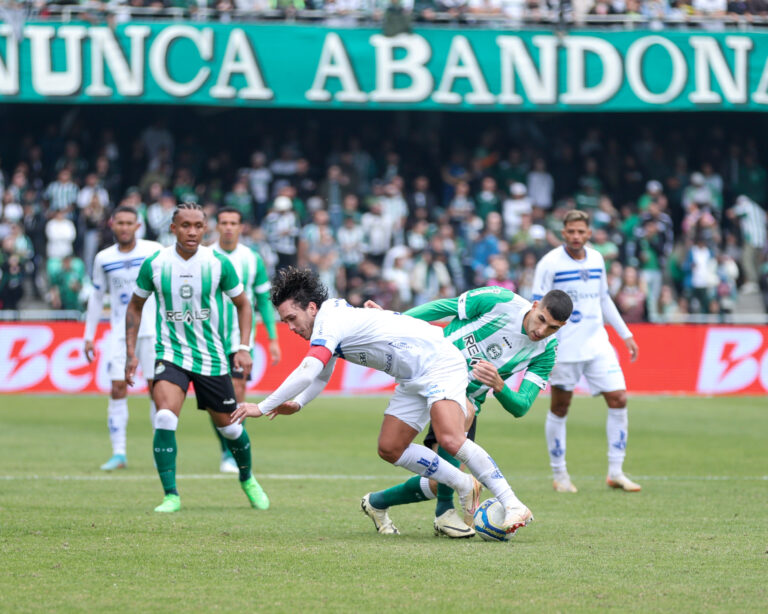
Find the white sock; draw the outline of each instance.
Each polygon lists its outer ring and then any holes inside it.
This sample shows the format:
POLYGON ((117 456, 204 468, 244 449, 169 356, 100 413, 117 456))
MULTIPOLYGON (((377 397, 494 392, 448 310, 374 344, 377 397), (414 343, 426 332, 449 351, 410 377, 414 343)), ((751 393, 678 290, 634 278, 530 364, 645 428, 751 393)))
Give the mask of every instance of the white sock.
POLYGON ((566 462, 565 458, 566 448, 566 421, 567 417, 560 417, 549 411, 547 415, 545 426, 545 432, 550 462, 553 474, 566 473, 566 462))
POLYGON ((422 492, 427 500, 435 499, 437 495, 431 491, 430 484, 430 479, 423 476, 420 480, 420 487, 422 492))
POLYGON ((155 418, 157 413, 157 408, 152 398, 149 401, 149 411, 150 423, 152 427, 153 431, 154 431, 155 418))
POLYGON ((128 414, 127 399, 114 399, 110 398, 108 402, 108 427, 114 455, 126 455, 126 434, 128 418, 128 414))
POLYGON ((422 445, 411 443, 394 465, 402 467, 423 477, 431 478, 450 487, 456 491, 466 487, 469 476, 450 464, 444 461, 433 451, 422 445))
POLYGON ((606 431, 608 446, 608 451, 609 475, 613 476, 623 473, 623 462, 626 454, 626 450, 628 430, 628 412, 627 408, 613 409, 609 408, 606 423, 606 431))
POLYGON ((517 498, 493 459, 483 448, 471 440, 467 439, 454 457, 464 463, 472 474, 506 507, 521 507, 524 505, 517 498))

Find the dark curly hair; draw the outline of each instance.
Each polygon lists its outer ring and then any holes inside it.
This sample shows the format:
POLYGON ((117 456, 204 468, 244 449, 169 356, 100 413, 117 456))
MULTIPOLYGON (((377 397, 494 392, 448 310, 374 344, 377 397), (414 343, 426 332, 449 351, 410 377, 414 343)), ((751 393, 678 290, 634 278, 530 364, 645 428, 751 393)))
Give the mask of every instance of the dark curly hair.
POLYGON ((311 301, 319 307, 328 299, 328 289, 321 283, 317 274, 308 268, 300 269, 296 267, 290 266, 277 271, 272 281, 271 298, 272 304, 276 307, 289 300, 295 300, 302 309, 306 309, 311 301))

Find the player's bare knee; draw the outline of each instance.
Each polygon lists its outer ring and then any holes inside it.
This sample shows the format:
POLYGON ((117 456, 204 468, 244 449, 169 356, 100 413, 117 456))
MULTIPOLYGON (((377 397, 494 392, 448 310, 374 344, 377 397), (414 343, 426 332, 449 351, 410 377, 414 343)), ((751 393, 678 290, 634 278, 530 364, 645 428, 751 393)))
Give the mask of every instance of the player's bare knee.
POLYGON ((569 408, 569 404, 565 404, 561 403, 555 404, 553 403, 550 408, 550 411, 555 415, 562 418, 566 416, 569 408))
POLYGON ((466 436, 464 434, 444 433, 438 436, 438 442, 441 447, 454 457, 466 440, 466 436))
POLYGON ((605 393, 604 396, 607 404, 609 408, 615 409, 619 409, 627 407, 627 395, 626 390, 620 390, 618 391, 613 391, 605 393))
POLYGON ((112 381, 110 394, 111 398, 116 400, 126 398, 127 394, 127 386, 126 382, 122 381, 112 381))

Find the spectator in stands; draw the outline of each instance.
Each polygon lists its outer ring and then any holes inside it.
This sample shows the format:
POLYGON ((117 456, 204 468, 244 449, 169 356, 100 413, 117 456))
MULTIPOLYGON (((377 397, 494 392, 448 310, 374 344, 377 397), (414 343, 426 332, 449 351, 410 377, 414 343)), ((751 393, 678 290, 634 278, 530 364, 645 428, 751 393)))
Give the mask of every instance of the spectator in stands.
POLYGON ((49 210, 52 212, 62 210, 68 215, 72 214, 74 205, 77 199, 79 192, 77 184, 72 181, 72 171, 68 168, 63 168, 58 171, 56 180, 48 185, 45 192, 45 197, 49 202, 49 210))
POLYGON ((248 189, 247 179, 245 175, 240 175, 233 184, 231 191, 227 193, 224 199, 224 206, 236 209, 241 215, 244 223, 252 223, 256 220, 256 215, 252 196, 248 189))
POLYGON ((643 322, 646 320, 646 309, 647 297, 644 285, 638 277, 637 270, 631 266, 624 267, 622 284, 615 298, 616 305, 625 322, 629 324, 643 322))
POLYGON ((690 177, 690 185, 683 191, 682 205, 687 212, 695 202, 699 209, 706 208, 715 216, 719 216, 719 201, 718 196, 714 191, 710 185, 705 182, 704 174, 697 172, 693 172, 690 177))
POLYGON ((267 215, 264 221, 265 232, 267 240, 278 259, 276 267, 277 270, 290 266, 295 266, 297 259, 297 240, 299 233, 299 226, 297 217, 293 209, 293 205, 290 198, 286 196, 279 196, 274 200, 271 212, 267 215))
POLYGON ((758 204, 765 207, 768 203, 768 174, 762 166, 758 164, 754 155, 752 153, 745 155, 743 163, 739 168, 736 188, 736 193, 745 195, 758 204))
POLYGON ((413 190, 406 197, 406 202, 408 207, 411 224, 417 219, 423 219, 429 221, 434 221, 440 212, 435 194, 431 191, 429 179, 426 175, 418 175, 413 182, 413 190))
POLYGON ((664 237, 659 231, 657 221, 648 218, 643 224, 641 233, 637 241, 637 253, 640 270, 640 279, 644 285, 647 296, 647 316, 650 321, 656 321, 658 313, 658 307, 662 284, 666 258, 664 237))
POLYGON ((718 283, 717 270, 717 262, 715 252, 708 244, 707 232, 701 230, 695 236, 693 245, 689 248, 684 267, 690 278, 691 299, 699 313, 708 313, 710 301, 715 297, 715 289, 718 283))
POLYGON ((502 213, 504 224, 504 230, 507 238, 511 238, 519 232, 522 224, 522 216, 532 214, 532 203, 527 194, 527 189, 524 183, 516 182, 510 186, 510 197, 505 200, 502 206, 502 213))
POLYGON ((85 263, 87 275, 92 277, 94 258, 99 249, 102 231, 106 223, 107 217, 107 209, 102 200, 101 196, 97 191, 93 191, 91 195, 91 200, 82 210, 79 220, 79 224, 83 234, 83 259, 85 263))
POLYGON ((54 264, 58 266, 62 259, 73 254, 74 250, 73 246, 76 236, 76 229, 74 224, 66 215, 66 210, 60 208, 53 211, 53 216, 47 223, 45 229, 45 233, 47 241, 46 250, 46 255, 49 261, 49 265, 54 264))
POLYGON ((497 253, 488 257, 488 266, 486 269, 484 277, 485 281, 480 285, 489 286, 498 286, 512 291, 516 291, 517 287, 512 277, 509 261, 505 254, 497 253))
POLYGON ((740 195, 736 200, 735 205, 726 211, 729 219, 738 220, 741 237, 741 245, 742 249, 741 260, 742 270, 744 277, 744 283, 741 289, 744 293, 758 293, 758 282, 759 274, 765 255, 767 242, 766 237, 767 229, 766 212, 746 195, 740 195))
POLYGON ((70 254, 61 259, 51 270, 50 277, 49 301, 53 309, 82 310, 87 300, 87 292, 90 286, 82 260, 70 254))
POLYGON ((545 158, 539 157, 535 160, 533 169, 527 174, 527 189, 533 206, 549 211, 552 208, 555 185, 553 176, 547 170, 545 158))
POLYGON ((610 238, 606 229, 604 228, 596 228, 593 232, 591 243, 592 247, 602 255, 606 265, 606 269, 609 269, 611 264, 619 257, 619 247, 610 238))
MULTIPOLYGON (((169 191, 163 191, 158 200, 149 206, 147 210, 147 223, 157 241, 166 247, 174 244, 176 239, 170 230, 170 225, 172 221, 173 213, 177 204, 176 197, 169 191)), ((158 186, 161 184, 154 184, 158 186)))

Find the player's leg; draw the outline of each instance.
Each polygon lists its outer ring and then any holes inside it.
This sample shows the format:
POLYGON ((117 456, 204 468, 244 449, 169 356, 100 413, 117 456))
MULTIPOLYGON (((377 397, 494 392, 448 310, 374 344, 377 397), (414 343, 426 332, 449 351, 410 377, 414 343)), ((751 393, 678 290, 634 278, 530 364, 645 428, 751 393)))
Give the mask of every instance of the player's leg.
POLYGON ((606 481, 608 486, 630 492, 637 492, 641 491, 641 486, 628 478, 623 471, 623 463, 625 458, 628 435, 628 420, 627 395, 625 389, 602 393, 608 406, 608 413, 606 421, 606 431, 608 446, 608 475, 606 481))
POLYGON ((111 338, 109 352, 108 375, 111 382, 110 395, 108 401, 108 428, 112 449, 112 457, 99 467, 107 472, 126 467, 126 437, 128 417, 127 394, 127 386, 124 380, 125 372, 125 344, 124 339, 111 338))
MULTIPOLYGON (((510 486, 490 454, 479 445, 469 439, 464 435, 467 417, 474 408, 465 398, 463 407, 453 398, 433 402, 430 409, 430 415, 438 442, 444 449, 457 459, 465 464, 477 481, 490 490, 505 508, 506 514, 504 525, 508 533, 513 533, 530 522, 532 518, 531 512, 515 495, 510 486), (473 408, 467 412, 467 407, 473 408)), ((465 521, 468 525, 479 504, 479 489, 474 489, 469 493, 457 487, 462 506, 465 512, 465 521), (466 497, 472 496, 471 503, 466 497)), ((463 475, 457 468, 451 468, 463 475)))
POLYGON ((157 410, 156 406, 152 397, 153 378, 154 369, 156 368, 155 359, 155 338, 152 336, 144 336, 138 338, 137 342, 136 353, 142 372, 146 379, 148 388, 149 400, 149 411, 150 423, 153 429, 157 410))
MULTIPOLYGON (((221 458, 220 459, 220 472, 225 473, 240 473, 237 464, 229 449, 226 439, 222 436, 212 419, 211 424, 219 441, 221 458)), ((245 399, 245 395, 246 381, 241 370, 237 371, 234 366, 234 353, 229 355, 230 373, 237 403, 242 403, 245 399)))
POLYGON ((252 471, 251 443, 247 431, 241 423, 230 424, 230 416, 237 406, 232 380, 228 374, 219 376, 195 376, 193 380, 195 384, 198 408, 207 410, 218 431, 224 439, 237 465, 240 484, 249 500, 252 507, 265 510, 270 506, 268 497, 254 477, 252 471))
POLYGON ((608 406, 606 424, 608 471, 606 482, 608 486, 630 492, 640 491, 641 487, 625 476, 623 472, 623 463, 625 458, 628 435, 628 419, 626 385, 623 374, 614 350, 611 348, 606 352, 590 362, 585 370, 584 375, 593 394, 602 393, 608 406))
POLYGON ((176 432, 178 425, 178 418, 183 404, 190 379, 189 373, 166 361, 158 361, 155 371, 155 378, 153 388, 153 398, 158 409, 155 417, 153 447, 155 463, 165 494, 164 501, 154 510, 158 512, 174 512, 180 510, 180 499, 176 484, 176 459, 177 453, 176 432))
POLYGON ((577 489, 572 483, 566 467, 566 421, 573 394, 573 390, 581 377, 582 368, 579 363, 557 363, 554 368, 550 377, 551 385, 551 395, 550 408, 545 423, 545 434, 547 446, 553 477, 553 487, 556 492, 576 493, 577 489))

